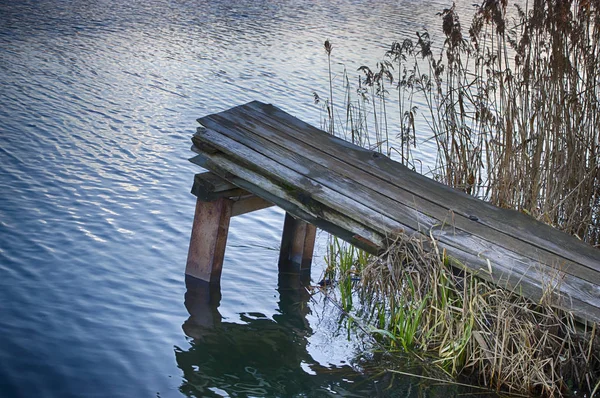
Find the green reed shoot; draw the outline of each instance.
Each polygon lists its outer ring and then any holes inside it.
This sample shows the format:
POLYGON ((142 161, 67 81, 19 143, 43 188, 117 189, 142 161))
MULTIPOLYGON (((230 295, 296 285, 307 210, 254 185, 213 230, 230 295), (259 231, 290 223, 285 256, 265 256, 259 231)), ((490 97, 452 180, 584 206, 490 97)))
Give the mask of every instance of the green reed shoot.
POLYGON ((327 249, 326 261, 327 265, 325 276, 331 283, 335 284, 340 294, 340 299, 341 305, 344 311, 349 312, 353 309, 353 296, 355 293, 355 286, 356 286, 363 268, 370 260, 370 256, 365 252, 345 242, 334 236, 331 236, 327 249))

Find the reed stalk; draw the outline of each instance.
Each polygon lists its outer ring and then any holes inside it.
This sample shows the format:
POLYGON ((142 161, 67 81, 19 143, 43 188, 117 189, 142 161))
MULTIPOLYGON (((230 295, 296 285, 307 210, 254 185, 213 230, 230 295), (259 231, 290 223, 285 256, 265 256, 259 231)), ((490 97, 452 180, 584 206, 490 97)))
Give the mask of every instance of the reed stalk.
POLYGON ((579 325, 570 312, 562 311, 552 291, 557 286, 551 282, 555 276, 548 274, 549 270, 540 270, 540 278, 547 281, 547 291, 542 300, 538 302, 523 297, 516 292, 488 282, 436 248, 436 242, 422 235, 408 236, 402 235, 379 257, 370 257, 349 245, 337 243, 330 248, 328 263, 331 269, 338 269, 335 284, 340 292, 343 311, 353 314, 364 324, 371 324, 370 332, 392 353, 398 350, 430 358, 428 362, 444 370, 448 375, 502 392, 549 397, 571 395, 575 392, 592 392, 598 389, 600 377, 600 338, 596 325, 579 325), (353 282, 360 276, 360 285, 353 282))
MULTIPOLYGON (((416 40, 407 39, 394 43, 375 67, 361 66, 355 100, 350 96, 349 79, 345 82, 346 128, 338 128, 340 136, 352 136, 353 142, 361 142, 392 157, 399 153, 399 161, 415 169, 418 161, 411 154, 418 144, 415 125, 422 118, 432 131, 431 139, 437 143, 437 160, 431 171, 433 178, 502 207, 517 209, 596 246, 600 245, 600 91, 600 3, 587 0, 562 0, 536 1, 527 9, 514 4, 508 17, 508 1, 483 1, 477 9, 467 33, 454 7, 445 10, 441 13, 444 42, 441 50, 435 50, 428 32, 417 33, 416 40), (397 112, 391 116, 387 103, 392 100, 387 89, 393 86, 397 89, 397 112), (419 111, 413 102, 417 95, 427 107, 419 111), (396 130, 397 141, 390 140, 390 132, 396 130)), ((327 41, 329 73, 328 130, 334 132, 333 97, 331 73, 331 44, 327 41)))
MULTIPOLYGON (((345 72, 346 126, 338 126, 338 135, 351 137, 352 141, 396 157, 404 164, 416 170, 417 118, 423 118, 437 147, 436 161, 431 171, 434 178, 499 206, 516 209, 600 247, 600 47, 600 3, 587 0, 549 0, 509 6, 508 0, 484 1, 478 6, 467 32, 453 6, 441 14, 443 46, 435 50, 428 32, 417 33, 415 40, 396 41, 375 68, 360 66, 355 99, 351 95, 350 80, 345 72), (414 104, 418 95, 427 106, 420 112, 414 104), (396 101, 397 114, 390 115, 388 101, 396 101), (396 87, 397 99, 388 95, 387 87, 396 87), (394 130, 398 140, 389 139, 394 130)), ((337 244, 332 246, 330 268, 342 270, 336 275, 343 290, 345 311, 358 307, 350 297, 358 295, 374 333, 391 348, 434 355, 432 361, 453 376, 470 376, 481 384, 498 390, 557 397, 577 391, 594 395, 600 388, 600 339, 596 325, 578 326, 570 313, 560 311, 560 303, 550 301, 554 284, 548 283, 548 293, 541 302, 533 302, 512 291, 491 284, 472 272, 460 271, 461 265, 438 250, 423 250, 437 244, 426 237, 401 236, 382 257, 356 265, 351 258, 361 252, 337 244), (360 284, 348 283, 344 275, 360 276, 360 284), (346 265, 338 267, 339 258, 346 265)), ((542 275, 546 280, 553 281, 553 275, 542 275)))

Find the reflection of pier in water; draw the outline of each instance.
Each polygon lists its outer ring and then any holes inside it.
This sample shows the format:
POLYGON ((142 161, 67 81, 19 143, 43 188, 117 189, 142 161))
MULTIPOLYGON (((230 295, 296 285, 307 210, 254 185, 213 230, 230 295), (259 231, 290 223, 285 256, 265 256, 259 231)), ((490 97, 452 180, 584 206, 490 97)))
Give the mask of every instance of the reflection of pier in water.
MULTIPOLYGON (((337 367, 324 367, 312 358, 307 349, 308 337, 313 333, 305 316, 310 312, 308 304, 310 297, 301 278, 296 274, 280 273, 278 286, 279 298, 279 312, 270 319, 260 314, 245 314, 240 318, 245 324, 224 322, 218 310, 221 295, 219 287, 191 277, 186 278, 185 304, 190 316, 183 326, 184 333, 192 338, 191 346, 187 351, 177 350, 176 359, 184 374, 184 381, 181 391, 190 396, 204 397, 215 396, 257 396, 329 396, 328 392, 334 391, 345 396, 365 396, 366 391, 347 391, 351 383, 349 379, 362 377, 349 366, 337 367)), ((370 393, 374 391, 371 384, 370 393)))
MULTIPOLYGON (((184 333, 191 338, 190 347, 186 349, 177 348, 175 354, 178 365, 183 372, 183 380, 180 391, 191 397, 381 397, 463 396, 466 392, 471 397, 490 398, 489 394, 479 394, 472 390, 444 384, 429 382, 413 378, 395 377, 390 373, 373 377, 366 376, 348 365, 338 366, 330 365, 324 366, 316 361, 307 349, 309 338, 313 333, 306 316, 310 314, 310 295, 305 288, 308 282, 307 277, 301 278, 297 274, 280 272, 278 284, 279 300, 279 313, 268 318, 261 314, 242 314, 240 320, 245 323, 225 322, 218 310, 221 297, 220 286, 187 276, 186 283, 185 305, 190 315, 183 325, 184 333)), ((418 373, 420 370, 407 364, 407 369, 418 373)))

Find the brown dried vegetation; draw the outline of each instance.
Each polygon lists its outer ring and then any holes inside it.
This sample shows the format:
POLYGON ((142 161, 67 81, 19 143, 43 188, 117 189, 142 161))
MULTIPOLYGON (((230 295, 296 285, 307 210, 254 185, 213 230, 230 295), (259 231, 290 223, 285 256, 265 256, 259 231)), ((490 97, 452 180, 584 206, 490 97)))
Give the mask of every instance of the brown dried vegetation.
MULTIPOLYGON (((441 51, 436 50, 428 32, 417 33, 416 40, 396 41, 374 69, 361 66, 356 100, 351 96, 354 89, 345 73, 344 120, 336 131, 359 144, 382 150, 416 170, 419 162, 412 157, 417 144, 416 119, 423 115, 437 145, 437 161, 432 173, 435 178, 502 207, 518 209, 596 246, 600 246, 600 2, 596 0, 535 0, 527 7, 508 4, 507 0, 484 0, 478 7, 467 33, 454 7, 440 13, 444 40, 441 51), (390 126, 389 101, 397 105, 398 124, 390 126), (415 105, 415 94, 423 97, 427 106, 421 113, 415 105), (390 87, 396 87, 398 99, 390 97, 390 87), (398 135, 393 145, 389 134, 398 135)), ((540 302, 533 302, 512 291, 491 285, 471 272, 456 272, 462 265, 440 253, 432 239, 403 236, 383 257, 361 264, 361 295, 379 335, 393 348, 437 354, 435 362, 452 375, 471 375, 484 385, 500 390, 553 397, 578 392, 592 395, 600 389, 600 341, 597 325, 577 326, 571 314, 557 310, 550 293, 540 302)), ((328 105, 330 132, 337 116, 328 105)))

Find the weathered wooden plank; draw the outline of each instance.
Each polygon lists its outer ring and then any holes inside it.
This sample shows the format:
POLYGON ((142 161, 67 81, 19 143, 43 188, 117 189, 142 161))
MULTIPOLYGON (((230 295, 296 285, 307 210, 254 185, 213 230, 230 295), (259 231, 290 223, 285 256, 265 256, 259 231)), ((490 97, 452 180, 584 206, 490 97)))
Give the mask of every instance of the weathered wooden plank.
MULTIPOLYGON (((291 194, 275 183, 257 173, 230 163, 221 153, 213 155, 199 155, 191 159, 191 162, 208 169, 238 186, 252 192, 295 216, 304 220, 370 253, 376 254, 383 245, 387 237, 350 220, 346 219, 344 215, 325 207, 320 208, 319 215, 314 214, 314 208, 299 201, 295 195, 291 194)), ((406 231, 410 233, 415 231, 406 231)))
MULTIPOLYGON (((520 275, 518 279, 519 286, 525 290, 533 288, 542 289, 541 283, 523 271, 539 266, 539 264, 531 259, 523 257, 474 236, 462 233, 458 233, 449 225, 444 228, 439 228, 445 233, 436 235, 443 247, 455 247, 466 253, 471 253, 472 258, 478 258, 478 263, 466 264, 476 270, 482 268, 487 269, 489 259, 491 264, 501 263, 504 267, 512 270, 511 276, 520 275)), ((259 158, 246 148, 238 147, 232 142, 209 130, 202 135, 211 136, 211 143, 223 151, 232 151, 236 153, 243 153, 241 161, 252 161, 256 166, 266 162, 266 167, 278 171, 286 168, 281 165, 274 165, 267 160, 259 158)), ((565 291, 572 295, 575 300, 593 301, 600 293, 588 284, 566 274, 564 282, 565 291), (592 297, 582 297, 582 291, 592 292, 592 297), (582 282, 586 289, 581 288, 582 282)), ((426 228, 424 233, 433 228, 439 221, 421 214, 420 219, 421 228, 426 228)), ((239 166, 226 157, 227 153, 219 153, 218 155, 231 163, 229 171, 235 175, 237 169, 244 170, 246 166, 239 166)), ((290 174, 283 173, 289 184, 296 183, 290 174)), ((260 170, 259 175, 265 174, 265 170, 260 170)), ((389 229, 386 234, 394 234, 389 229)), ((318 191, 315 199, 323 198, 318 196, 318 191)), ((503 282, 499 279, 498 284, 503 282)))
MULTIPOLYGON (((216 148, 230 159, 236 159, 231 162, 241 165, 240 169, 250 169, 256 171, 261 175, 277 182, 295 196, 297 201, 301 201, 308 206, 314 205, 316 211, 324 205, 369 228, 383 235, 390 234, 394 231, 404 230, 404 226, 381 212, 374 210, 370 207, 346 196, 346 192, 342 190, 337 191, 324 186, 310 177, 311 168, 302 164, 294 164, 294 170, 238 142, 210 129, 205 129, 203 133, 194 137, 194 142, 207 142, 216 148)), ((406 217, 406 223, 410 222, 412 218, 406 217)), ((419 215, 413 211, 415 217, 419 215)), ((364 200, 368 199, 366 194, 364 200)))
POLYGON ((233 202, 225 198, 221 198, 211 202, 206 202, 200 199, 197 200, 185 273, 188 275, 211 283, 218 284, 220 280, 227 239, 232 206, 233 202))
MULTIPOLYGON (((481 216, 482 212, 481 206, 478 211, 472 209, 468 213, 454 212, 455 217, 462 217, 467 224, 471 224, 470 228, 477 228, 478 226, 487 226, 504 234, 507 232, 493 226, 487 218, 487 214, 495 214, 493 213, 499 212, 503 213, 501 219, 510 221, 508 229, 510 229, 511 218, 507 216, 516 216, 524 225, 529 226, 528 222, 531 222, 531 218, 522 214, 510 210, 500 209, 478 200, 463 193, 452 190, 444 185, 435 183, 442 188, 442 192, 437 192, 437 195, 442 198, 442 207, 444 202, 462 203, 461 196, 475 203, 482 203, 493 209, 492 213, 488 212, 487 208, 482 208, 485 212, 486 216, 481 216), (473 216, 477 217, 477 222, 473 224, 473 216), (458 200, 451 201, 452 198, 457 199, 455 195, 459 195, 458 200)), ((333 140, 333 142, 322 142, 324 139, 316 140, 311 136, 307 138, 304 134, 304 130, 300 134, 298 130, 290 129, 289 126, 267 117, 267 124, 272 124, 281 131, 279 139, 286 135, 290 136, 294 139, 308 141, 306 144, 323 153, 327 153, 328 149, 333 144, 338 145, 340 141, 320 131, 312 127, 310 127, 318 132, 318 136, 325 136, 326 141, 333 140)), ((393 182, 394 175, 386 174, 393 170, 395 174, 406 174, 410 177, 417 176, 418 181, 417 188, 419 188, 419 183, 429 189, 432 184, 432 181, 409 170, 392 161, 390 167, 387 167, 382 170, 378 167, 375 171, 384 176, 373 177, 372 165, 366 164, 362 162, 360 167, 364 166, 365 170, 369 172, 372 180, 376 183, 389 181, 393 182), (400 173, 397 173, 394 167, 398 169, 400 173)), ((351 169, 353 163, 364 161, 368 162, 374 159, 386 159, 380 155, 360 148, 355 149, 350 148, 344 149, 343 160, 350 159, 349 165, 351 169), (367 158, 357 159, 352 159, 352 156, 347 156, 348 154, 352 155, 353 153, 362 155, 367 154, 367 158)), ((235 119, 237 113, 243 114, 244 118, 250 119, 250 128, 255 132, 262 133, 260 121, 256 119, 257 112, 251 110, 249 111, 244 107, 240 108, 235 108, 231 111, 234 113, 227 116, 235 119)), ((599 267, 590 266, 590 262, 585 265, 591 272, 587 270, 569 271, 577 274, 582 273, 583 277, 593 281, 597 279, 597 271, 599 267)), ((510 237, 521 240, 527 244, 532 243, 540 250, 539 242, 535 242, 536 239, 527 239, 531 235, 522 233, 518 237, 511 233, 507 233, 508 237, 510 237)), ((438 203, 422 197, 422 193, 411 192, 417 199, 420 207, 425 209, 425 211, 430 211, 427 207, 427 203, 438 203)), ((566 236, 567 240, 573 245, 577 245, 579 249, 582 245, 589 253, 600 252, 576 240, 566 236)), ((558 231, 541 223, 536 223, 544 229, 538 232, 548 233, 548 231, 564 238, 565 235, 558 231)), ((415 182, 408 179, 409 184, 404 183, 401 187, 397 182, 393 183, 400 188, 406 187, 414 192, 415 182)), ((569 268, 574 264, 574 268, 578 267, 578 261, 569 260, 569 262, 563 262, 562 266, 569 268)), ((556 256, 555 250, 551 250, 544 246, 542 250, 551 252, 553 257, 556 256)), ((339 149, 331 156, 339 158, 339 149)), ((495 240, 503 241, 503 238, 496 236, 495 240)), ((561 252, 564 253, 566 249, 561 247, 561 252)), ((550 243, 549 246, 557 246, 553 243, 550 243)), ((506 228, 501 223, 499 227, 506 228)), ((291 119, 297 120, 286 114, 291 119)), ((546 240, 542 238, 542 244, 546 240)), ((470 231, 474 233, 479 233, 476 231, 470 231)), ((298 121, 301 125, 304 122, 298 121)), ((511 228, 518 231, 518 228, 511 228)), ((525 249, 525 253, 530 250, 525 249)), ((540 238, 535 235, 534 238, 540 238)), ((204 121, 204 118, 199 120, 204 121)), ((346 143, 345 147, 349 146, 346 143)), ((516 222, 512 221, 513 225, 516 222)), ((575 253, 576 257, 579 254, 575 253)), ((459 205, 454 207, 461 207, 459 205)))
MULTIPOLYGON (((525 272, 521 269, 506 268, 501 266, 494 269, 495 274, 490 275, 486 270, 485 266, 478 257, 451 246, 446 246, 447 255, 459 260, 463 264, 475 264, 479 261, 481 265, 477 275, 483 279, 489 281, 502 288, 533 300, 539 302, 545 294, 548 295, 549 288, 554 287, 552 297, 559 297, 558 301, 548 300, 556 307, 572 312, 576 319, 583 323, 590 322, 600 323, 600 310, 596 303, 590 303, 580 300, 575 296, 568 294, 564 288, 565 284, 562 283, 560 274, 554 276, 546 274, 544 269, 537 272, 525 272), (526 279, 529 283, 523 283, 526 279)), ((574 279, 574 285, 581 281, 573 277, 569 277, 574 279)))
POLYGON ((471 196, 437 183, 402 166, 383 156, 375 156, 373 152, 355 146, 335 137, 325 134, 320 130, 272 106, 258 102, 253 102, 244 106, 231 109, 232 112, 244 112, 251 109, 270 117, 267 122, 276 128, 288 127, 282 133, 292 134, 318 148, 333 148, 344 147, 343 153, 335 149, 331 156, 341 156, 351 162, 359 163, 376 178, 382 178, 390 181, 396 185, 409 187, 414 194, 424 200, 431 200, 466 217, 477 216, 479 222, 517 238, 532 242, 542 247, 547 248, 557 255, 562 256, 596 270, 600 267, 600 251, 557 230, 516 211, 498 208, 486 202, 482 202, 471 196))
POLYGON ((197 187, 211 193, 227 192, 236 189, 241 189, 233 184, 211 172, 203 172, 195 175, 194 181, 194 185, 199 186, 197 187))
POLYGON ((540 262, 584 278, 589 281, 600 281, 600 272, 585 267, 566 259, 560 259, 555 254, 489 227, 476 221, 458 214, 454 214, 436 203, 419 200, 415 195, 384 180, 377 180, 354 165, 329 156, 325 156, 320 152, 300 141, 282 138, 282 134, 274 131, 266 131, 262 125, 256 124, 244 129, 244 121, 234 117, 229 121, 217 116, 210 121, 211 129, 202 129, 197 136, 199 142, 201 135, 211 134, 213 124, 220 126, 220 133, 290 168, 294 168, 301 164, 307 177, 342 194, 351 194, 353 199, 384 215, 389 216, 404 225, 409 225, 413 228, 418 229, 413 220, 418 220, 421 213, 452 224, 457 230, 471 233, 502 247, 517 252, 535 262, 540 262), (309 170, 303 165, 310 165, 309 170))
POLYGON ((600 321, 600 310, 598 306, 600 295, 600 286, 586 281, 557 269, 550 268, 538 263, 529 263, 517 253, 500 247, 492 247, 482 253, 471 248, 482 248, 482 242, 475 236, 463 233, 457 234, 447 229, 435 230, 432 235, 439 242, 441 247, 454 253, 454 257, 464 262, 467 267, 480 272, 478 273, 502 287, 504 279, 512 289, 520 289, 527 292, 526 296, 536 299, 549 288, 554 286, 564 302, 563 307, 572 311, 583 319, 600 321), (492 274, 488 276, 490 267, 492 274))

